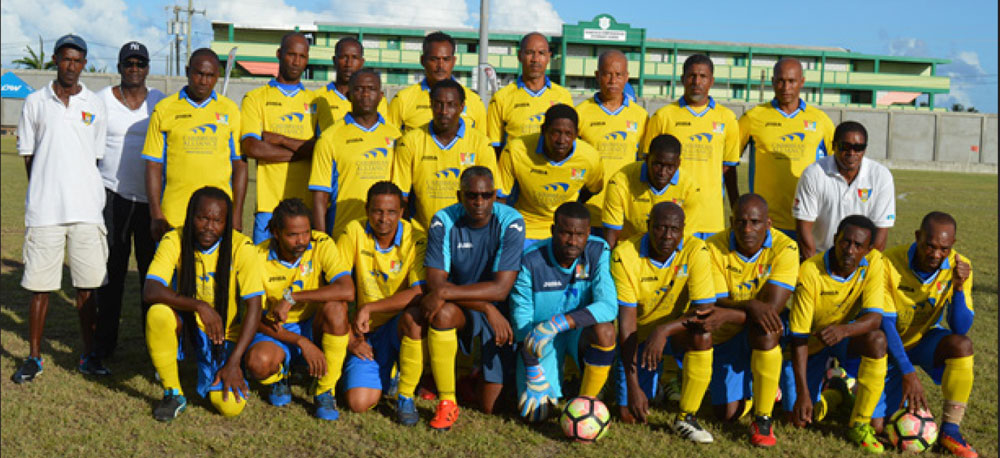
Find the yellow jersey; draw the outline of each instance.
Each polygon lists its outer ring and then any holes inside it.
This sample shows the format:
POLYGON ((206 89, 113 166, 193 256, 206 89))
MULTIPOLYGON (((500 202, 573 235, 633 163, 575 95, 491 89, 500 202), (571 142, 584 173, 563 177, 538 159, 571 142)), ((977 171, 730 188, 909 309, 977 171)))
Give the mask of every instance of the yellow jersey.
MULTIPOLYGON (((341 120, 352 111, 352 105, 348 97, 337 89, 335 82, 331 81, 325 87, 315 90, 315 94, 325 102, 318 104, 318 108, 317 115, 320 131, 324 130, 341 120)), ((378 104, 377 110, 379 114, 386 118, 388 114, 388 105, 384 92, 378 104)))
POLYGON ((431 130, 432 123, 407 131, 396 144, 392 173, 392 181, 401 188, 410 201, 415 201, 416 212, 411 221, 417 228, 425 230, 434 214, 441 209, 458 202, 459 178, 464 170, 475 165, 487 167, 497 176, 497 166, 495 153, 485 135, 477 130, 467 128, 468 124, 462 120, 456 137, 447 144, 441 143, 431 130))
MULTIPOLYGON (((430 123, 433 117, 430 98, 430 89, 425 78, 421 82, 398 91, 389 105, 388 118, 389 122, 396 126, 403 132, 418 128, 430 123)), ((486 111, 481 98, 477 93, 463 86, 465 94, 465 102, 461 117, 470 128, 486 133, 486 111)))
POLYGON ((508 203, 524 217, 526 227, 525 238, 538 240, 550 237, 555 210, 564 202, 577 200, 581 189, 585 186, 593 194, 599 193, 603 186, 603 169, 597 152, 583 140, 575 140, 573 149, 567 158, 558 163, 550 161, 543 151, 544 141, 538 133, 511 140, 502 152, 499 163, 499 178, 498 197, 508 198, 508 203))
MULTIPOLYGON (((238 300, 244 300, 264 295, 261 264, 251 240, 239 232, 233 231, 231 243, 231 263, 229 279, 227 315, 224 319, 226 340, 234 341, 238 339, 241 329, 240 321, 237 320, 238 300), (240 296, 237 298, 237 286, 240 296)), ((146 279, 154 280, 169 288, 177 289, 177 283, 181 267, 181 251, 183 227, 179 227, 166 233, 157 246, 156 251, 147 271, 146 279)), ((214 306, 215 278, 219 251, 221 240, 207 250, 194 250, 194 265, 196 277, 196 294, 194 298, 214 306)), ((199 315, 195 313, 197 326, 204 331, 204 325, 199 315)))
POLYGON ((785 230, 795 230, 796 226, 791 212, 798 180, 805 168, 817 160, 832 153, 834 125, 828 116, 819 109, 800 100, 799 107, 790 115, 777 108, 777 100, 757 105, 745 113, 739 120, 740 146, 750 145, 749 169, 749 181, 750 191, 761 195, 768 203, 773 226, 785 230))
MULTIPOLYGON (((263 281, 265 293, 264 312, 283 301, 285 291, 293 292, 314 290, 333 282, 340 277, 350 273, 350 265, 343 262, 334 240, 324 233, 312 230, 310 243, 301 257, 290 263, 279 258, 276 248, 272 246, 273 238, 269 238, 257 245, 257 254, 263 268, 263 281)), ((311 302, 298 302, 290 309, 286 322, 291 323, 303 322, 312 318, 320 304, 311 302)))
POLYGON ((239 107, 231 100, 214 92, 201 103, 196 103, 188 97, 185 86, 178 94, 164 98, 156 106, 149 122, 142 155, 145 160, 163 164, 163 186, 161 198, 161 209, 170 227, 180 227, 184 222, 188 202, 194 191, 206 186, 218 187, 232 197, 232 161, 241 159, 239 144, 241 119, 239 107))
POLYGON ((533 92, 525 86, 520 75, 515 82, 511 83, 497 91, 490 101, 487 116, 487 135, 494 146, 503 146, 512 139, 527 135, 538 133, 544 120, 545 112, 552 106, 560 103, 573 106, 573 100, 568 90, 545 77, 545 85, 538 92, 533 92))
MULTIPOLYGON (((692 198, 700 192, 696 184, 680 170, 676 170, 671 179, 664 188, 657 190, 649 182, 646 162, 633 162, 623 168, 610 179, 604 192, 605 197, 602 215, 602 223, 605 228, 621 230, 618 240, 624 240, 637 234, 646 233, 648 216, 653 206, 661 202, 672 202, 682 207, 687 221, 687 214, 696 211, 697 200, 692 198)), ((693 233, 692 227, 685 223, 685 236, 693 233)))

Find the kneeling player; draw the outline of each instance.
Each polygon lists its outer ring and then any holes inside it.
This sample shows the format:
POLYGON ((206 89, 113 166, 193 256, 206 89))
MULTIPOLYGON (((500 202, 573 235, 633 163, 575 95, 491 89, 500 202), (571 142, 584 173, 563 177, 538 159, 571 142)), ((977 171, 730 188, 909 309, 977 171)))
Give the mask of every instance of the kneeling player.
POLYGON ((973 342, 966 335, 974 319, 972 295, 965 292, 972 290, 972 268, 969 260, 953 250, 957 226, 953 217, 945 213, 932 212, 924 217, 913 244, 896 246, 886 251, 888 287, 893 297, 897 317, 885 316, 882 327, 887 336, 891 363, 889 367, 884 400, 875 411, 873 426, 881 432, 884 417, 906 403, 911 411, 927 406, 922 387, 913 366, 918 365, 941 387, 944 403, 939 442, 953 454, 962 457, 977 457, 977 453, 964 439, 959 429, 973 385, 973 342), (948 329, 939 325, 946 320, 948 329))
POLYGON ((517 364, 517 388, 520 399, 521 415, 530 421, 544 420, 544 412, 562 396, 563 364, 567 352, 582 370, 583 375, 579 394, 596 397, 604 386, 614 358, 615 332, 612 322, 617 316, 615 289, 609 268, 609 248, 602 239, 590 235, 590 215, 586 206, 578 202, 567 202, 557 208, 551 232, 553 237, 532 246, 524 255, 511 298, 511 318, 516 340, 525 342, 521 347, 522 360, 517 364))
POLYGON ((232 229, 232 203, 225 191, 212 187, 205 187, 194 192, 188 203, 184 226, 167 233, 160 242, 148 271, 144 287, 144 300, 152 304, 146 315, 146 340, 150 356, 165 392, 162 401, 153 409, 153 417, 160 421, 171 421, 186 408, 186 401, 179 380, 177 360, 181 356, 179 343, 182 329, 186 329, 193 340, 198 366, 197 393, 203 397, 208 397, 215 408, 224 416, 236 416, 244 409, 249 391, 240 366, 241 359, 253 337, 260 319, 262 289, 260 264, 253 245, 249 238, 232 229), (237 321, 237 283, 246 305, 246 314, 237 321))
POLYGON ((414 391, 421 375, 424 348, 420 328, 414 325, 412 317, 400 312, 419 297, 424 280, 423 260, 426 244, 425 235, 402 220, 403 198, 401 190, 393 183, 382 181, 376 183, 369 189, 366 200, 367 219, 350 222, 337 243, 343 258, 354 267, 354 283, 357 293, 357 311, 353 320, 354 336, 345 368, 344 392, 352 412, 362 412, 374 407, 389 384, 392 365, 399 360, 399 383, 397 403, 397 420, 410 427, 420 420, 413 401, 414 391))
POLYGON ((275 406, 283 406, 291 401, 288 379, 291 362, 305 361, 309 368, 309 374, 318 379, 315 391, 316 417, 326 420, 335 420, 339 417, 333 391, 341 373, 349 337, 346 301, 354 300, 354 290, 348 275, 351 264, 343 263, 333 240, 324 233, 311 230, 311 211, 299 198, 282 200, 273 211, 267 228, 271 236, 256 247, 262 265, 265 293, 265 313, 244 360, 250 376, 271 387, 269 402, 275 406))
POLYGON ((758 194, 745 194, 735 202, 730 228, 709 238, 707 242, 712 260, 716 297, 716 309, 701 324, 712 333, 715 354, 710 394, 718 416, 727 421, 735 420, 744 412, 746 400, 752 396, 755 418, 751 425, 750 443, 759 446, 773 446, 776 440, 773 433, 771 417, 781 372, 782 354, 779 344, 782 328, 780 315, 794 288, 799 266, 797 243, 772 227, 767 204, 758 194))
POLYGON ((616 285, 619 308, 619 343, 621 347, 621 363, 616 367, 619 403, 623 420, 627 422, 646 421, 649 399, 655 396, 661 363, 665 350, 682 362, 682 384, 679 415, 671 427, 684 438, 701 443, 713 442, 713 436, 700 425, 695 417, 711 379, 713 353, 711 336, 695 323, 695 315, 712 314, 715 297, 709 252, 703 241, 693 236, 684 236, 684 211, 672 202, 660 202, 653 207, 649 217, 647 233, 637 235, 619 244, 612 254, 611 271, 616 285), (689 314, 688 299, 695 310, 689 314))
POLYGON ((800 428, 813 421, 814 403, 819 402, 817 420, 825 416, 826 404, 819 394, 828 358, 833 355, 841 362, 860 356, 856 398, 849 419, 848 438, 867 452, 882 453, 885 447, 875 438, 875 432, 869 423, 883 389, 887 364, 885 335, 879 328, 884 310, 885 294, 884 261, 878 252, 871 248, 876 229, 872 221, 860 214, 843 218, 838 227, 833 248, 810 258, 801 265, 789 315, 791 366, 783 369, 783 404, 787 409, 791 407, 793 423, 800 428))

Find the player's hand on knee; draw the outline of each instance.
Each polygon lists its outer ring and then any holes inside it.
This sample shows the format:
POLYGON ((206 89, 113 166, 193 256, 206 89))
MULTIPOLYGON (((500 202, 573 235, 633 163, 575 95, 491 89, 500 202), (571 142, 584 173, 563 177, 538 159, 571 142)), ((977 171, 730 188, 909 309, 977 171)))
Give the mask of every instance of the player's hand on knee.
POLYGON ((230 391, 240 399, 247 399, 249 390, 238 363, 233 364, 231 359, 217 372, 213 385, 217 384, 221 382, 222 386, 222 400, 227 402, 230 391))
POLYGON ((779 313, 771 305, 755 299, 751 299, 746 305, 745 310, 750 321, 762 329, 765 334, 780 333, 783 328, 779 313))
POLYGON ((351 339, 348 348, 349 352, 359 358, 365 360, 373 360, 374 356, 373 349, 363 337, 356 336, 351 339))
POLYGON ((916 413, 919 409, 928 410, 923 387, 916 374, 916 370, 902 376, 902 399, 899 407, 901 408, 905 406, 910 413, 916 413))
POLYGON ((836 345, 848 336, 843 326, 839 325, 832 325, 821 330, 817 336, 823 344, 829 347, 836 345))
POLYGON ((369 332, 370 328, 370 314, 367 308, 363 306, 358 308, 352 325, 356 333, 363 335, 369 332))
POLYGON ((301 337, 298 344, 302 352, 303 357, 308 364, 310 376, 315 377, 322 377, 327 371, 325 355, 321 349, 308 339, 301 337))
POLYGON ((490 306, 487 310, 486 316, 487 320, 494 332, 495 336, 495 341, 497 345, 508 345, 513 343, 513 332, 508 320, 504 316, 496 307, 490 306))
POLYGON ((537 357, 541 358, 545 352, 547 346, 549 345, 556 335, 569 329, 569 325, 564 315, 558 314, 549 319, 538 324, 530 330, 525 339, 525 344, 531 353, 537 357))
POLYGON ((224 337, 224 326, 221 317, 211 305, 201 300, 199 306, 196 311, 204 326, 204 332, 212 343, 218 345, 223 343, 224 337))
POLYGON ((666 345, 667 337, 665 333, 659 330, 655 330, 646 340, 644 349, 640 357, 640 366, 648 370, 656 370, 663 358, 663 352, 666 345))
POLYGON ((551 387, 540 365, 526 366, 526 388, 520 397, 519 404, 520 414, 522 418, 529 422, 536 422, 546 419, 551 409, 555 408, 556 404, 556 400, 552 393, 551 387))

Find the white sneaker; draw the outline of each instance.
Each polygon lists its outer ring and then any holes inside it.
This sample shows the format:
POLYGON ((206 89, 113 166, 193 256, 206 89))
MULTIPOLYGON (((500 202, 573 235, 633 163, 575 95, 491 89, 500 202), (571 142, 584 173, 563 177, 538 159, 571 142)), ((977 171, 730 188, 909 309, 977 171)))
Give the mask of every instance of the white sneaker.
POLYGON ((683 438, 698 443, 711 443, 714 441, 713 437, 709 432, 702 428, 693 415, 687 414, 682 417, 678 417, 673 424, 673 430, 683 438))

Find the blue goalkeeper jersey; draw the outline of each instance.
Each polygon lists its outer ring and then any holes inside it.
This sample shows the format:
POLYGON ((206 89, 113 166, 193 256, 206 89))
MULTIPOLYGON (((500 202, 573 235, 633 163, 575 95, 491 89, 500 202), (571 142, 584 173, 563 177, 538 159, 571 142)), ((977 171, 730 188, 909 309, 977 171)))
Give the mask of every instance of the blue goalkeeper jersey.
POLYGON ((517 211, 505 204, 493 203, 493 216, 486 226, 479 228, 470 227, 465 219, 466 211, 459 202, 439 210, 430 221, 424 266, 448 272, 448 281, 456 285, 466 285, 493 280, 497 272, 518 270, 523 249, 525 229, 523 219, 517 211))

